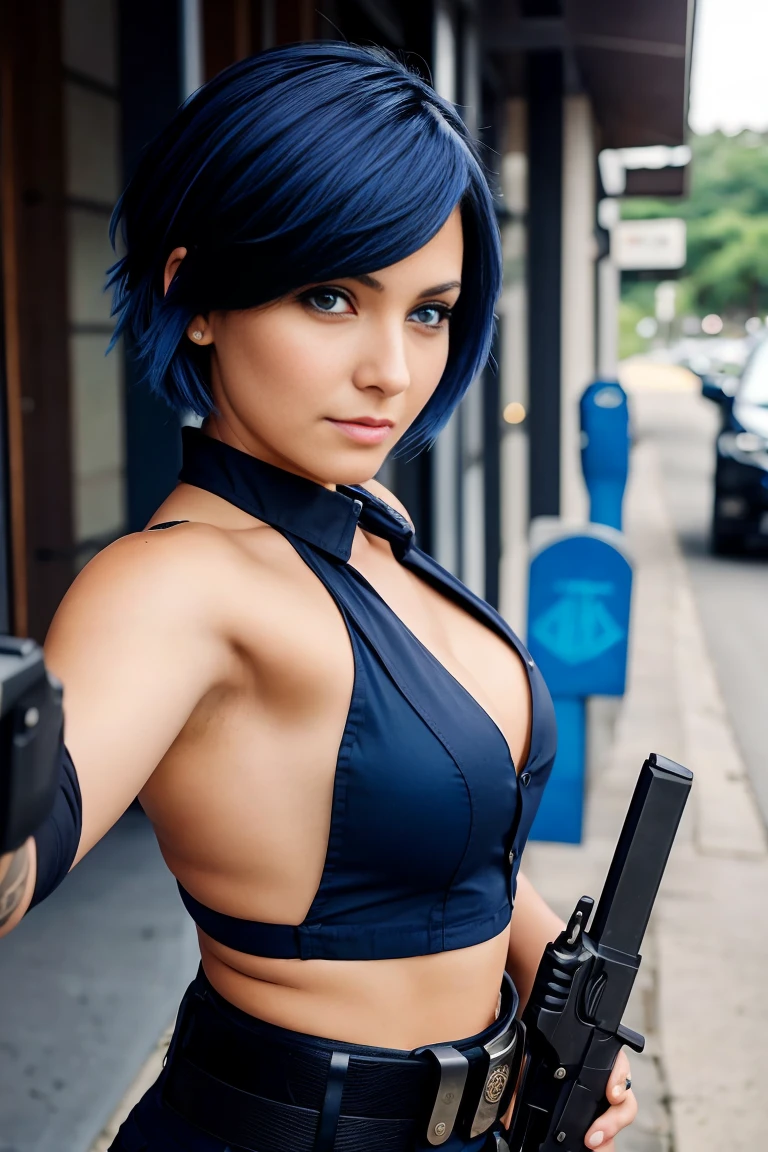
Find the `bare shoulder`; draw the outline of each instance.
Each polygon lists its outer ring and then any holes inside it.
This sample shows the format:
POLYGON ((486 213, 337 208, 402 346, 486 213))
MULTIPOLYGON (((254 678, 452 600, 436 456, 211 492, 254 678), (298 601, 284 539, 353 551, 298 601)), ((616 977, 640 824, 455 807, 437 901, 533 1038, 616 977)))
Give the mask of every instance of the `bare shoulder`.
POLYGON ((45 647, 69 646, 97 633, 110 633, 114 643, 129 634, 136 639, 151 637, 153 646, 161 638, 183 646, 190 636, 230 642, 241 631, 243 606, 247 606, 252 623, 268 637, 285 614, 278 611, 281 603, 290 597, 292 565, 296 567, 293 550, 280 534, 262 525, 235 531, 200 522, 182 522, 168 528, 142 531, 120 538, 97 555, 76 578, 55 615, 45 647), (258 611, 258 605, 270 604, 270 612, 258 611))
POLYGON ((120 539, 97 555, 76 578, 54 617, 45 645, 46 665, 63 682, 67 744, 77 767, 83 798, 84 821, 79 856, 91 848, 141 790, 200 704, 212 691, 225 691, 238 680, 239 665, 227 625, 227 579, 235 567, 226 533, 206 525, 181 525, 167 530, 136 533, 120 539))
POLYGON ((101 614, 113 611, 127 611, 136 617, 166 612, 171 617, 201 608, 207 600, 217 572, 221 575, 221 564, 226 562, 233 549, 227 547, 226 534, 210 526, 201 524, 180 524, 176 527, 158 531, 143 531, 120 538, 99 553, 77 576, 60 607, 57 617, 101 614))
POLYGON ((393 493, 377 480, 372 479, 360 486, 373 495, 382 500, 398 512, 413 526, 412 518, 403 504, 393 493))

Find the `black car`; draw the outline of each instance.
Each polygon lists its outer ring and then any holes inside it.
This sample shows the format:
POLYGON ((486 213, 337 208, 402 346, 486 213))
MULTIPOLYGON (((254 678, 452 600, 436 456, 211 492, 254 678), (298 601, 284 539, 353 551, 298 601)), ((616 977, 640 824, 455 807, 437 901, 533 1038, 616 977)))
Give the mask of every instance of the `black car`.
POLYGON ((702 377, 702 394, 721 406, 723 424, 716 441, 716 463, 711 543, 715 554, 733 554, 743 551, 748 543, 760 540, 768 545, 768 339, 760 341, 751 354, 740 377, 702 377))

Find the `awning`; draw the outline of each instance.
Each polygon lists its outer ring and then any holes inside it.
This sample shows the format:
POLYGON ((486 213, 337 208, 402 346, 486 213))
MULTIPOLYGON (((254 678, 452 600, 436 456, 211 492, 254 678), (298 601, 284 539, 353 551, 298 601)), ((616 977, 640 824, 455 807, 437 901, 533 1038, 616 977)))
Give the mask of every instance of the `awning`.
POLYGON ((691 48, 695 0, 562 0, 562 4, 548 0, 489 0, 482 9, 485 46, 494 63, 501 90, 510 95, 524 95, 524 57, 530 52, 561 48, 566 61, 567 87, 572 91, 583 90, 590 96, 599 130, 601 149, 683 143, 686 134, 691 48), (538 15, 559 10, 561 15, 538 15))

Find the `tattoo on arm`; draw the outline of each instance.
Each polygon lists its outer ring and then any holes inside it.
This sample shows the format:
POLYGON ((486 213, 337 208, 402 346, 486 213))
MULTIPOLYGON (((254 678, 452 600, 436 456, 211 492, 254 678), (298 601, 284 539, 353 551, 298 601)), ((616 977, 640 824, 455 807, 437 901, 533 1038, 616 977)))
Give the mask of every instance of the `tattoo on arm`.
POLYGON ((30 866, 28 846, 26 842, 14 855, 7 871, 0 881, 0 929, 5 925, 17 909, 23 898, 26 887, 30 866))

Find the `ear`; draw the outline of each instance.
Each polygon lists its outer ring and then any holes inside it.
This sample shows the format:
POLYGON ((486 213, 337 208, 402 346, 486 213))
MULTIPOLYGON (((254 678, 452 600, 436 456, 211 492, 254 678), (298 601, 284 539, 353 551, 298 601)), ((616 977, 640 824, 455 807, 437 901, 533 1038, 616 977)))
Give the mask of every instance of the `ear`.
POLYGON ((200 346, 209 345, 213 343, 213 336, 210 325, 206 317, 202 315, 196 315, 187 327, 186 334, 193 344, 200 346))
MULTIPOLYGON (((213 343, 213 339, 207 319, 202 315, 197 315, 189 324, 186 331, 189 339, 195 344, 201 346, 213 343)), ((176 247, 169 256, 164 271, 164 294, 166 294, 181 263, 187 254, 187 249, 183 247, 176 247)))
POLYGON ((172 251, 167 260, 164 272, 164 295, 167 294, 170 285, 182 261, 188 253, 186 247, 177 247, 172 251))

